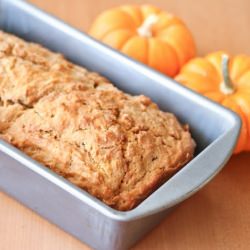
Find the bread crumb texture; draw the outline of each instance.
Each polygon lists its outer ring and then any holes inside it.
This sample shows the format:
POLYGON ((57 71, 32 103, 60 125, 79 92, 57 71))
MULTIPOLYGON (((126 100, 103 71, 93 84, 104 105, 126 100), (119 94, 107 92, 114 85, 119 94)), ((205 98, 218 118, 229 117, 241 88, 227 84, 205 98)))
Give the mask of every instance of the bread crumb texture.
POLYGON ((173 114, 160 111, 156 104, 144 96, 131 96, 119 90, 103 77, 71 63, 64 59, 62 55, 54 53, 36 44, 26 42, 10 34, 0 32, 0 138, 10 143, 68 180, 114 208, 123 211, 132 209, 137 205, 193 157, 195 145, 187 126, 182 126, 173 114))

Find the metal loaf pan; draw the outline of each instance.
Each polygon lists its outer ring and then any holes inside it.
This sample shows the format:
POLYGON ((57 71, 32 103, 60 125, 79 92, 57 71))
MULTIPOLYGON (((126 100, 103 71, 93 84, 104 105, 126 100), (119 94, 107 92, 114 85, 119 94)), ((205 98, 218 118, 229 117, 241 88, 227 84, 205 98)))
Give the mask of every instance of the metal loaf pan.
POLYGON ((27 40, 37 42, 55 51, 63 53, 68 59, 89 69, 100 73, 108 78, 119 88, 133 94, 144 94, 152 98, 163 110, 175 113, 182 122, 189 124, 198 146, 195 158, 137 207, 129 212, 121 212, 114 210, 38 163, 7 143, 0 141, 0 188, 5 192, 61 228, 94 248, 111 250, 126 249, 132 245, 157 224, 158 224, 172 207, 187 198, 207 183, 223 166, 230 156, 240 129, 240 121, 237 115, 187 89, 170 79, 139 63, 132 60, 100 43, 62 22, 25 2, 16 0, 0 0, 0 29, 14 34, 27 40))

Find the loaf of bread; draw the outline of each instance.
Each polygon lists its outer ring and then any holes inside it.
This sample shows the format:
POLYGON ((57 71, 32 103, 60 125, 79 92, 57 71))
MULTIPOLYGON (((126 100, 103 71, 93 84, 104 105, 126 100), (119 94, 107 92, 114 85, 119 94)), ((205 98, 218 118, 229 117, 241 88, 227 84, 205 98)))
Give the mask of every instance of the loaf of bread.
POLYGON ((182 126, 173 114, 160 111, 156 104, 144 96, 132 96, 119 90, 103 77, 71 63, 64 59, 62 55, 54 53, 36 44, 26 42, 12 35, 0 31, 0 138, 12 144, 31 157, 104 202, 108 205, 119 210, 130 210, 137 205, 192 158, 195 146, 187 125, 182 126))

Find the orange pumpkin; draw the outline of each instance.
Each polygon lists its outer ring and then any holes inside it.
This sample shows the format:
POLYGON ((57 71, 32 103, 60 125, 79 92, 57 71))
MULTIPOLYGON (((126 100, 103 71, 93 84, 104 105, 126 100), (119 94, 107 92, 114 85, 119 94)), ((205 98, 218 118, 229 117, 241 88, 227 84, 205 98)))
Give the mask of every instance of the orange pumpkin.
POLYGON ((178 18, 153 6, 145 5, 140 6, 128 5, 123 6, 106 11, 98 16, 90 29, 89 34, 114 48, 143 63, 148 65, 161 72, 170 76, 175 76, 183 65, 191 58, 195 56, 195 45, 191 34, 183 22, 178 18))
POLYGON ((195 58, 190 61, 182 68, 180 73, 175 79, 186 86, 211 99, 238 113, 242 121, 241 133, 235 150, 235 154, 242 151, 250 151, 250 57, 243 55, 234 56, 230 57, 227 53, 220 51, 218 52, 212 53, 203 58, 195 58))

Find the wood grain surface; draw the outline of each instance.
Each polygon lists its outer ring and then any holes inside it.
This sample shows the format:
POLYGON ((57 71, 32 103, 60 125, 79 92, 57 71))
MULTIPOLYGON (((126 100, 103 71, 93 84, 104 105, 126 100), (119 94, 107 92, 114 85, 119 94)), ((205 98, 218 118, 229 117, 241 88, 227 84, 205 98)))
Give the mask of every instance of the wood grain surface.
MULTIPOLYGON (((245 153, 237 156, 233 156, 227 165, 216 178, 200 191, 177 207, 159 226, 133 248, 135 250, 183 250, 207 250, 223 250, 250 249, 250 153, 245 153)), ((224 49, 232 53, 245 53, 250 54, 250 34, 249 30, 250 22, 250 0, 222 0, 218 1, 214 0, 200 1, 196 0, 176 1, 164 0, 148 0, 147 3, 153 3, 158 6, 182 17, 186 22, 194 34, 197 41, 199 54, 203 54, 213 50, 224 49)), ((31 211, 4 194, 0 192, 0 250, 88 250, 88 247, 40 217, 31 211)), ((105 0, 101 1, 93 0, 32 0, 33 3, 63 19, 67 22, 81 30, 87 30, 91 22, 98 13, 107 8, 124 3, 124 0, 105 0)), ((142 0, 128 2, 143 3, 142 0)))

